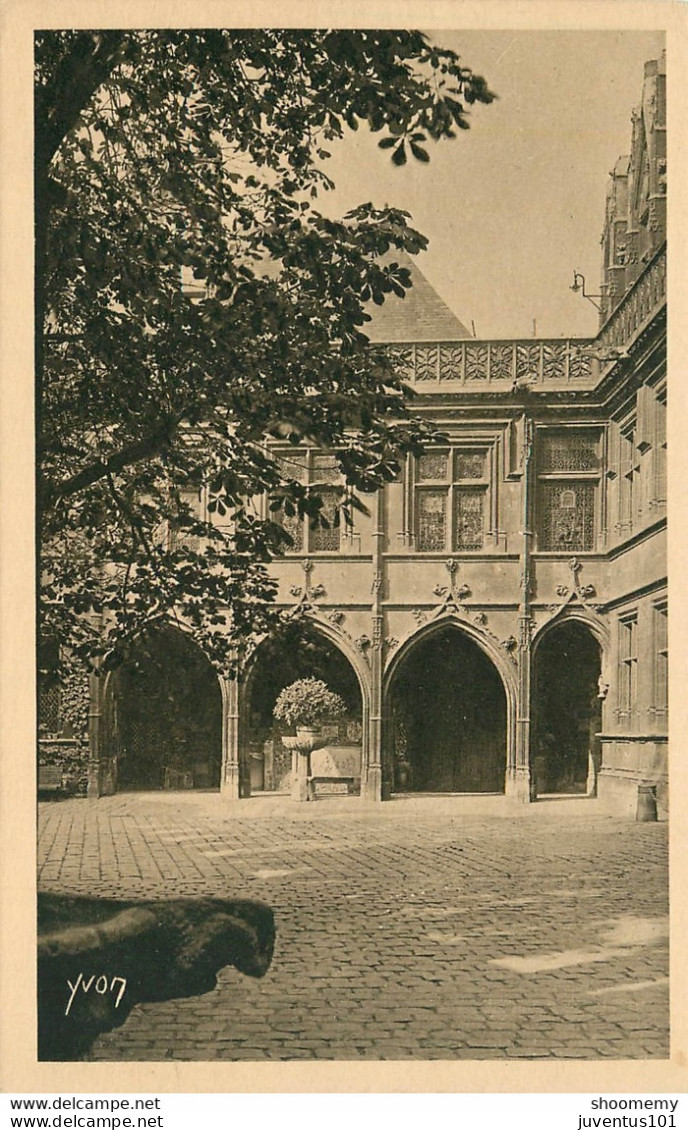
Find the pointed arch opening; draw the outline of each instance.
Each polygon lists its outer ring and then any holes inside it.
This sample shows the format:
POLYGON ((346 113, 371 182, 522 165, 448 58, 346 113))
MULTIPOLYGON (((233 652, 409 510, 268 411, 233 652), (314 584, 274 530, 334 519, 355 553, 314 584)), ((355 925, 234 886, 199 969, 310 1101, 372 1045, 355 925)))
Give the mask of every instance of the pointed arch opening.
POLYGON ((167 625, 147 631, 137 640, 125 662, 114 671, 108 682, 107 712, 115 762, 116 787, 120 790, 219 789, 222 755, 222 698, 218 677, 212 665, 197 644, 179 629, 167 625))
POLYGON ((474 639, 455 624, 446 624, 423 636, 400 661, 392 676, 389 693, 392 739, 391 761, 392 791, 397 792, 504 793, 507 762, 507 697, 503 680, 495 664, 474 639))
POLYGON ((320 795, 359 793, 367 722, 367 703, 361 678, 349 657, 314 621, 300 619, 289 622, 260 644, 242 680, 241 693, 241 711, 243 723, 242 757, 247 760, 252 792, 288 793, 292 782, 292 752, 280 740, 289 731, 273 717, 275 702, 282 689, 299 679, 313 677, 321 680, 344 700, 347 712, 342 718, 320 727, 328 745, 311 755, 313 774, 322 779, 317 787, 320 795))
POLYGON ((548 628, 537 642, 534 654, 532 699, 533 704, 531 757, 535 791, 538 796, 563 794, 594 795, 600 759, 599 734, 601 730, 602 704, 599 689, 602 659, 600 642, 589 626, 578 618, 562 619, 548 628))

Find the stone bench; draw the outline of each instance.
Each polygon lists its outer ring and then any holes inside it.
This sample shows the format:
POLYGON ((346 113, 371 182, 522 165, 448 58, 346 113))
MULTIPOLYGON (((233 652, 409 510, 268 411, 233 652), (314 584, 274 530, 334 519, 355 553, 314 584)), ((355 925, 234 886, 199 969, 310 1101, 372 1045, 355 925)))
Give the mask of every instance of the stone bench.
POLYGON ((328 746, 311 753, 311 771, 308 779, 309 797, 312 801, 317 798, 317 785, 345 784, 349 795, 360 791, 361 771, 361 745, 349 745, 347 746, 328 746))

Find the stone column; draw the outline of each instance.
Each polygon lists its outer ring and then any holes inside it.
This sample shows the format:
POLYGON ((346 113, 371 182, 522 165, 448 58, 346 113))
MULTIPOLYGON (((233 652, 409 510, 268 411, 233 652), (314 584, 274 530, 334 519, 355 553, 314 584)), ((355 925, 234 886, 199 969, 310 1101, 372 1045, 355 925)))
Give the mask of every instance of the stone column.
POLYGON ((371 701, 367 771, 365 775, 365 786, 362 780, 362 796, 369 800, 379 801, 383 799, 382 788, 382 665, 383 658, 382 647, 382 615, 373 616, 373 626, 374 636, 370 654, 371 670, 371 701))
POLYGON ((222 689, 222 754, 221 793, 225 799, 234 800, 250 796, 250 777, 246 781, 246 773, 242 772, 241 761, 240 723, 241 723, 239 706, 240 698, 238 677, 223 677, 221 681, 222 689))
POLYGON ((89 758, 87 794, 89 798, 97 798, 103 795, 110 795, 116 791, 116 783, 105 750, 105 736, 103 723, 104 679, 98 671, 92 671, 89 675, 89 758))
POLYGON ((362 766, 361 797, 373 801, 382 801, 382 694, 384 617, 382 607, 384 523, 385 519, 384 492, 382 488, 375 494, 373 537, 373 577, 371 589, 372 603, 372 638, 370 652, 371 680, 371 691, 367 764, 362 766))
POLYGON ((523 802, 528 802, 534 798, 534 783, 530 764, 532 631, 531 608, 531 596, 532 576, 531 570, 532 534, 532 465, 534 424, 524 407, 523 422, 523 440, 521 456, 522 484, 522 520, 520 566, 520 594, 518 647, 517 651, 518 671, 515 746, 513 754, 508 760, 505 788, 506 795, 523 802))
POLYGON ((531 644, 531 620, 529 615, 519 617, 518 666, 518 684, 517 689, 515 745, 513 763, 508 767, 505 792, 514 799, 525 802, 535 799, 534 790, 534 782, 530 760, 531 718, 530 714, 532 649, 531 644))

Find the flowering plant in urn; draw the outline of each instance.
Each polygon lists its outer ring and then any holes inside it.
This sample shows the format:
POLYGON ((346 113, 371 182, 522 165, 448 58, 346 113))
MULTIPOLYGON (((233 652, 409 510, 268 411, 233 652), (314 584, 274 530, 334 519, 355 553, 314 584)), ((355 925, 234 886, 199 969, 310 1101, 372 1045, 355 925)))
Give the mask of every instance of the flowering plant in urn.
POLYGON ((281 691, 276 701, 273 713, 277 720, 297 729, 316 729, 323 721, 341 717, 346 711, 345 703, 339 695, 331 691, 323 681, 312 677, 296 680, 281 691))
POLYGON ((273 713, 276 719, 297 730, 296 736, 286 736, 281 739, 283 744, 292 751, 292 799, 299 801, 315 800, 315 794, 310 781, 310 755, 312 751, 327 745, 327 739, 319 736, 318 727, 324 721, 342 716, 346 710, 345 704, 339 695, 329 690, 324 682, 313 677, 298 680, 283 689, 278 696, 273 713))

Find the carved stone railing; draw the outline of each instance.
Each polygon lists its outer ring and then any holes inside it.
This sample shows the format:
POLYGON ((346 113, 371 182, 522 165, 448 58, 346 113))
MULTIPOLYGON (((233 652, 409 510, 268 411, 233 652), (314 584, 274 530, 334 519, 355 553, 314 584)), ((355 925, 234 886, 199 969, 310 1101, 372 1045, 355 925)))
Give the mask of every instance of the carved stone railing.
POLYGON ((404 380, 430 390, 430 386, 462 386, 467 390, 479 390, 481 386, 494 386, 501 391, 508 390, 518 381, 549 387, 592 387, 598 378, 599 368, 593 356, 593 339, 557 339, 485 340, 468 339, 454 342, 414 343, 389 346, 389 352, 398 366, 404 380))
POLYGON ((663 245, 655 254, 602 327, 595 344, 596 348, 623 347, 629 343, 639 330, 666 302, 666 286, 667 270, 666 245, 663 245))

